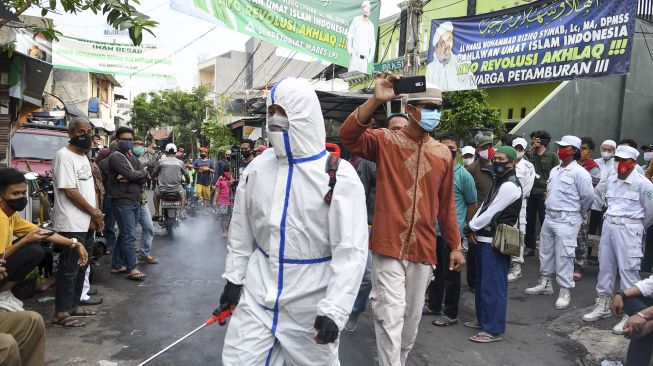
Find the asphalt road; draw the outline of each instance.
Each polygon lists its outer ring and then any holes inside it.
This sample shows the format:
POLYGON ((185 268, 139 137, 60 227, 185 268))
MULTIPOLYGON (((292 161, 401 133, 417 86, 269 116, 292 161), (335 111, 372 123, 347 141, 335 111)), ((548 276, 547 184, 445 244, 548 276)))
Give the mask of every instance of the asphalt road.
MULTIPOLYGON (((99 315, 88 320, 84 329, 62 329, 49 326, 54 304, 52 290, 26 301, 26 307, 39 311, 46 320, 48 335, 46 360, 49 365, 135 365, 203 323, 215 308, 224 283, 220 277, 224 269, 226 241, 220 237, 219 226, 213 216, 199 216, 183 223, 174 242, 167 239, 160 227, 156 227, 153 250, 160 264, 139 267, 149 276, 145 282, 134 282, 109 273, 109 257, 103 257, 93 285, 105 302, 97 308, 99 315)), ((510 286, 507 332, 503 342, 481 345, 466 340, 475 333, 460 324, 446 329, 433 327, 430 323, 435 317, 423 317, 415 347, 408 360, 408 365, 592 365, 606 358, 622 359, 627 344, 621 337, 613 336, 609 330, 618 320, 606 319, 594 324, 582 324, 581 315, 593 304, 596 268, 591 268, 572 294, 572 306, 563 312, 554 309, 555 297, 530 297, 522 293, 523 289, 534 284, 537 278, 538 260, 530 257, 526 262, 524 278, 510 286)), ((219 365, 225 329, 215 324, 203 330, 155 360, 150 365, 219 365)), ((341 336, 340 358, 342 366, 364 366, 376 364, 376 353, 371 311, 368 306, 355 333, 343 332, 341 336)), ((460 316, 461 322, 473 319, 473 294, 463 285, 460 316)))

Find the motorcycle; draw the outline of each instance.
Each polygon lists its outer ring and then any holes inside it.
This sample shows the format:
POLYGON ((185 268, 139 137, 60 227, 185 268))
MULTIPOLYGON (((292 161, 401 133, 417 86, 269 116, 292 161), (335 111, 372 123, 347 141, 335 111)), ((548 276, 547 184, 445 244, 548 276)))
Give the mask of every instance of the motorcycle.
POLYGON ((162 192, 161 199, 161 206, 162 214, 159 219, 159 225, 165 228, 170 239, 174 239, 174 234, 175 228, 180 224, 181 208, 181 195, 177 192, 162 192))

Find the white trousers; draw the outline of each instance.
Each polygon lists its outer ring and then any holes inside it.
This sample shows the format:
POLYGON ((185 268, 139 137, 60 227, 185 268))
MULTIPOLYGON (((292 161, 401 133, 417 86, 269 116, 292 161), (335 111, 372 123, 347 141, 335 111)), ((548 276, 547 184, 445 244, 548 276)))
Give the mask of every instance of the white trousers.
POLYGON ((90 283, 89 279, 90 273, 90 265, 88 265, 85 273, 85 277, 82 292, 80 298, 80 300, 84 301, 88 301, 90 298, 89 294, 88 296, 88 292, 90 289, 90 283))
POLYGON ((540 249, 539 253, 540 261, 540 272, 543 277, 553 278, 555 275, 558 285, 561 287, 570 289, 576 287, 573 278, 574 262, 577 243, 577 238, 582 222, 581 212, 547 211, 545 220, 540 232, 540 249))
POLYGON ((308 308, 303 306, 289 307, 290 314, 282 307, 278 315, 279 322, 274 335, 271 330, 274 312, 259 305, 244 285, 241 298, 230 320, 226 334, 222 355, 222 365, 227 366, 259 366, 263 365, 284 366, 307 366, 311 365, 339 366, 338 353, 339 338, 335 343, 324 345, 317 344, 314 339, 315 334, 314 323, 316 317, 315 308, 308 308))
POLYGON ((414 344, 425 299, 425 292, 434 266, 424 264, 405 261, 374 253, 372 273, 372 287, 371 304, 374 314, 374 321, 378 355, 380 366, 404 366, 409 353, 414 344))
POLYGON ((617 273, 620 277, 620 288, 623 290, 634 286, 640 279, 639 271, 643 255, 642 248, 642 241, 644 230, 643 224, 632 223, 626 224, 613 224, 607 219, 603 222, 601 240, 599 246, 599 271, 596 289, 599 296, 612 296, 614 289, 617 273))

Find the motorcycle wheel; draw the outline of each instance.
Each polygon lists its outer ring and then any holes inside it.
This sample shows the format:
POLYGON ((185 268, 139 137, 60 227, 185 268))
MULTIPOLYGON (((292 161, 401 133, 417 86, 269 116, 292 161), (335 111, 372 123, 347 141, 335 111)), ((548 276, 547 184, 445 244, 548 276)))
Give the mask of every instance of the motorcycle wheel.
POLYGON ((172 223, 168 223, 166 227, 166 231, 168 236, 171 240, 174 240, 175 236, 174 230, 174 226, 172 223))

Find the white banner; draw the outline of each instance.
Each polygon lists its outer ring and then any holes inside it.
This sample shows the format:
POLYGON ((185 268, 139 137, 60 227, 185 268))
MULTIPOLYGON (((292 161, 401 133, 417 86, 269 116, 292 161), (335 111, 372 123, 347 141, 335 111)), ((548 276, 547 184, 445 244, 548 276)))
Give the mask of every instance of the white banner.
POLYGON ((53 51, 52 62, 54 68, 136 77, 163 78, 173 78, 174 72, 172 62, 173 49, 168 45, 144 44, 137 46, 125 43, 114 43, 59 36, 59 42, 53 42, 53 51))

